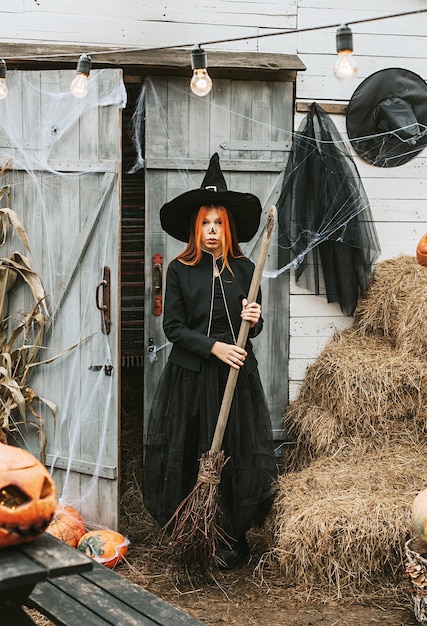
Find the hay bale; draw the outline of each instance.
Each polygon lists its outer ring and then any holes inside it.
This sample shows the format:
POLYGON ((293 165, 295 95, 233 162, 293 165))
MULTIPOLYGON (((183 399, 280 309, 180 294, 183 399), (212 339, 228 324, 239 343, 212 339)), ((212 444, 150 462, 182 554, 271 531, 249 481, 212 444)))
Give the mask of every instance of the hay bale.
POLYGON ((410 531, 410 514, 413 498, 426 484, 425 462, 427 446, 400 445, 381 453, 354 454, 344 458, 319 459, 303 470, 281 476, 275 503, 274 522, 275 554, 280 563, 282 577, 288 583, 340 597, 356 593, 360 596, 391 583, 402 582, 405 541, 410 531))
POLYGON ((426 359, 427 337, 427 268, 420 265, 415 256, 402 255, 396 258, 386 260, 378 264, 374 272, 370 285, 361 299, 355 313, 355 324, 361 333, 368 335, 376 332, 390 342, 393 346, 410 352, 422 358, 426 359))
POLYGON ((359 334, 358 329, 352 328, 336 332, 314 363, 308 367, 297 398, 289 406, 283 419, 288 440, 295 443, 285 459, 286 469, 301 469, 315 459, 350 453, 356 449, 361 453, 374 450, 381 450, 384 446, 405 441, 418 442, 425 439, 427 431, 427 359, 421 359, 406 351, 396 349, 378 335, 368 336, 359 334))

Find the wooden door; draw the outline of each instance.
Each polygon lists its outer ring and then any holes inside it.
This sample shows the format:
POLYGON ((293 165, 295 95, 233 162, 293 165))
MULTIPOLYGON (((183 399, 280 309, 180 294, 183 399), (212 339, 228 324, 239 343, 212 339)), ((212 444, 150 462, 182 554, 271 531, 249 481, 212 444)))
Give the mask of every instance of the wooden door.
MULTIPOLYGON (((211 156, 215 151, 219 153, 221 166, 229 189, 237 191, 250 191, 259 197, 263 206, 263 217, 259 232, 250 243, 244 245, 244 252, 255 261, 260 237, 269 207, 277 201, 291 140, 294 83, 232 80, 215 80, 213 90, 207 98, 199 98, 191 94, 186 79, 169 77, 150 79, 146 85, 146 250, 145 338, 147 353, 145 364, 145 426, 158 380, 170 350, 162 328, 162 316, 156 304, 156 287, 159 271, 156 261, 162 260, 163 285, 168 262, 183 249, 183 245, 164 233, 160 227, 159 210, 163 203, 187 190, 200 187, 211 156)), ((253 343, 270 410, 274 436, 279 442, 282 438, 282 419, 288 397, 288 273, 286 272, 276 278, 262 281, 263 311, 266 321, 264 331, 253 343)), ((278 269, 278 245, 273 239, 266 268, 278 269)))
MULTIPOLYGON (((11 185, 11 206, 25 226, 31 248, 29 256, 33 269, 41 278, 47 297, 48 312, 41 361, 60 355, 55 361, 34 367, 28 382, 37 395, 57 405, 56 419, 42 401, 34 405, 42 419, 47 440, 47 463, 51 468, 61 501, 77 506, 89 524, 118 527, 118 474, 120 361, 119 344, 119 254, 121 151, 121 108, 124 104, 125 93, 120 70, 104 70, 91 73, 90 90, 86 100, 78 100, 69 94, 69 86, 75 71, 55 71, 8 72, 9 95, 0 104, 0 156, 2 164, 9 163, 0 183, 11 185), (109 317, 111 324, 109 332, 102 325, 102 309, 108 288, 111 295, 109 317), (108 287, 104 283, 105 271, 108 276, 108 287)), ((12 322, 34 305, 25 289, 17 283, 10 299, 9 308, 12 322)), ((20 425, 19 429, 22 446, 38 454, 40 448, 36 428, 20 425)), ((9 251, 23 244, 13 235, 8 245, 9 251)), ((30 414, 28 419, 38 425, 38 419, 30 414)))

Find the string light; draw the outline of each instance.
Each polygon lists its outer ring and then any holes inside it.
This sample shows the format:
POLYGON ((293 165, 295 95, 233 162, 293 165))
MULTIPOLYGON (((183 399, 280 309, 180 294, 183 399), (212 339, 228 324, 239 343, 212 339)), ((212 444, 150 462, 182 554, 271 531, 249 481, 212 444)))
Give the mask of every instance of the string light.
POLYGON ((348 25, 344 24, 339 27, 336 33, 336 44, 338 57, 334 66, 334 73, 337 79, 346 82, 351 80, 357 75, 357 68, 356 63, 352 55, 353 49, 353 41, 352 32, 348 25))
POLYGON ((191 55, 191 59, 193 74, 190 84, 191 91, 196 95, 200 97, 203 97, 209 94, 212 88, 212 81, 207 71, 207 56, 205 51, 198 45, 193 48, 191 55))
POLYGON ((6 63, 4 59, 0 59, 0 99, 3 99, 7 97, 8 93, 8 88, 5 80, 6 76, 6 63))
POLYGON ((77 98, 83 98, 88 95, 89 88, 88 79, 91 68, 92 62, 91 57, 86 54, 81 55, 77 65, 76 76, 73 80, 70 85, 70 90, 73 95, 77 98))
MULTIPOLYGON (((297 33, 312 32, 337 28, 337 49, 338 53, 338 39, 341 35, 340 29, 348 29, 352 40, 352 34, 348 24, 362 24, 418 14, 427 13, 427 8, 401 12, 349 21, 345 26, 335 23, 294 29, 278 30, 274 32, 242 36, 233 38, 212 40, 199 44, 195 52, 205 54, 200 45, 214 45, 244 41, 257 40, 267 37, 290 35, 297 33)), ((90 55, 81 55, 76 71, 82 75, 76 77, 72 84, 76 81, 78 85, 82 80, 86 87, 72 89, 73 94, 77 97, 84 97, 88 92, 87 80, 92 62, 91 56, 106 56, 112 54, 123 54, 135 52, 156 51, 168 50, 180 48, 188 48, 191 44, 182 43, 170 45, 146 48, 136 47, 123 47, 91 51, 90 55), (85 59, 84 71, 79 72, 79 67, 85 59)), ((52 60, 57 58, 72 57, 75 53, 63 53, 57 54, 8 56, 7 58, 12 61, 52 60)), ((4 80, 6 69, 6 62, 0 58, 0 99, 7 96, 7 87, 4 80)), ((351 41, 350 63, 355 63, 351 73, 352 78, 357 72, 356 64, 351 56, 352 46, 351 41)), ((339 75, 339 70, 334 71, 336 76, 341 80, 346 79, 339 75)), ((340 42, 341 52, 345 51, 340 42)), ((340 57, 346 57, 342 53, 340 57)), ((211 78, 207 75, 210 82, 211 78)))

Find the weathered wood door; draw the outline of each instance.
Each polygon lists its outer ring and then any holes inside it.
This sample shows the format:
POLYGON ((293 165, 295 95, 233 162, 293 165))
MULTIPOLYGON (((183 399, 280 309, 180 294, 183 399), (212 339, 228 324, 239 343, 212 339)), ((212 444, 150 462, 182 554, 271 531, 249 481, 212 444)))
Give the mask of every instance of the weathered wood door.
MULTIPOLYGON (((120 70, 104 70, 91 73, 90 90, 86 100, 78 100, 69 94, 69 86, 75 71, 55 71, 8 72, 9 95, 0 104, 0 155, 2 164, 9 163, 0 183, 11 185, 11 207, 18 215, 27 233, 31 248, 29 257, 34 270, 40 277, 47 295, 48 317, 40 360, 46 360, 66 352, 55 361, 35 367, 28 382, 37 395, 57 405, 56 421, 43 403, 36 405, 43 419, 47 442, 47 464, 51 467, 60 498, 80 509, 89 524, 117 527, 118 521, 118 468, 120 384, 119 321, 120 182, 121 172, 121 109, 126 98, 120 70), (108 288, 111 294, 110 309, 107 313, 112 326, 107 334, 102 323, 102 313, 108 288)), ((15 318, 34 305, 25 289, 17 283, 9 301, 10 315, 15 318)), ((40 445, 35 428, 20 426, 21 443, 37 454, 40 445)), ((8 245, 10 250, 23 247, 15 235, 8 245)))
MULTIPOLYGON (((187 190, 200 187, 211 156, 215 151, 219 153, 221 166, 229 189, 237 191, 250 191, 260 198, 264 211, 259 233, 252 241, 244 246, 244 252, 255 261, 260 237, 269 207, 277 201, 291 140, 294 83, 216 79, 211 94, 204 99, 191 95, 187 79, 167 77, 148 80, 146 86, 146 252, 145 338, 147 350, 145 366, 145 426, 160 374, 165 364, 169 350, 162 328, 162 318, 158 304, 160 263, 163 287, 168 262, 183 249, 183 244, 166 235, 160 227, 159 210, 163 203, 187 190)), ((253 343, 270 409, 275 440, 282 439, 282 419, 288 396, 287 370, 288 354, 288 272, 276 278, 262 281, 263 315, 266 320, 264 331, 253 343)), ((266 267, 275 270, 278 266, 278 244, 273 240, 266 267)))

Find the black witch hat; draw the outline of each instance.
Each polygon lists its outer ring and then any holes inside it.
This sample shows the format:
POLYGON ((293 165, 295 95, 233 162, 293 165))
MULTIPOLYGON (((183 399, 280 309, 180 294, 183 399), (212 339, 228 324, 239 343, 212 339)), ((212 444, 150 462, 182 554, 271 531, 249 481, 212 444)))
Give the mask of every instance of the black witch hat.
POLYGON ((427 85, 421 77, 409 70, 397 68, 388 68, 377 72, 366 78, 355 91, 348 106, 346 117, 347 132, 352 145, 357 153, 368 162, 379 167, 392 167, 402 165, 412 159, 427 146, 427 85))
POLYGON ((260 201, 257 196, 250 193, 245 193, 228 190, 220 165, 218 153, 214 153, 210 160, 209 166, 200 188, 188 191, 180 195, 163 205, 160 210, 160 219, 162 228, 171 236, 186 243, 189 239, 191 219, 201 206, 224 206, 232 215, 235 221, 237 237, 239 242, 246 242, 251 240, 258 230, 262 209, 260 201))

